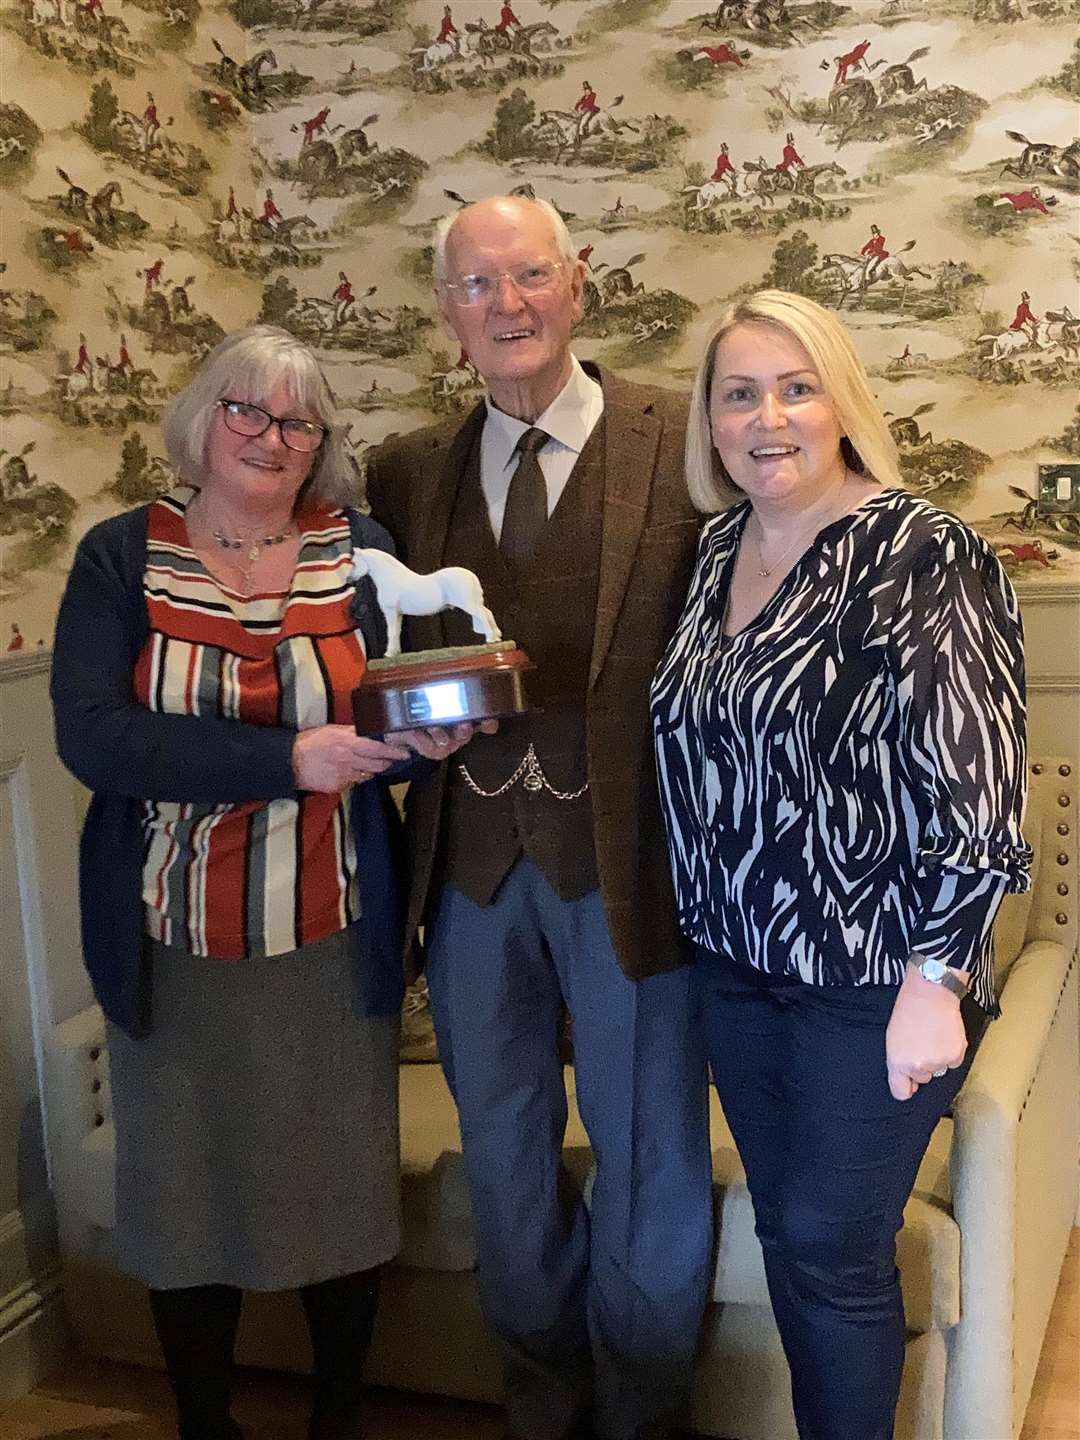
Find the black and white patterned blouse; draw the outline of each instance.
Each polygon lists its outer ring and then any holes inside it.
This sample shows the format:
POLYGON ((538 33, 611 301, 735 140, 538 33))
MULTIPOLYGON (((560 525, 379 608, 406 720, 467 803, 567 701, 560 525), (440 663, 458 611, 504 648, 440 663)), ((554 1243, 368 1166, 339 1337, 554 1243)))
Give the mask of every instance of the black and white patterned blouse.
POLYGON ((1026 783, 1023 635, 1015 594, 989 545, 957 519, 897 489, 884 489, 821 532, 756 618, 730 640, 721 631, 736 550, 751 508, 743 502, 707 523, 682 618, 654 679, 652 701, 659 778, 682 928, 695 943, 744 965, 822 985, 899 984, 912 952, 973 970, 975 999, 996 1014, 989 929, 1004 892, 1026 890, 1031 854, 1019 830, 1026 783))

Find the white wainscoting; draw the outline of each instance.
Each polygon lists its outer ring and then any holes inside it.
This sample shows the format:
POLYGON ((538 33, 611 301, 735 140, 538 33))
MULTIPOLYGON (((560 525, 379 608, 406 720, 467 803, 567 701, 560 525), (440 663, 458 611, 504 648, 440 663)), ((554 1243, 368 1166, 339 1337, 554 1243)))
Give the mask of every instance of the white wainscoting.
POLYGON ((1080 587, 1055 587, 1031 582, 1020 589, 1025 626, 1029 701, 1029 742, 1031 750, 1061 754, 1080 759, 1080 587))
POLYGON ((76 909, 72 895, 75 858, 75 797, 73 783, 61 768, 54 752, 47 698, 47 657, 38 654, 0 664, 0 1069, 0 1403, 26 1392, 59 1363, 68 1341, 60 1296, 60 1272, 49 1170, 45 1097, 41 1078, 56 997, 65 993, 68 1004, 85 1004, 86 982, 51 984, 54 958, 60 971, 71 966, 78 953, 76 909))

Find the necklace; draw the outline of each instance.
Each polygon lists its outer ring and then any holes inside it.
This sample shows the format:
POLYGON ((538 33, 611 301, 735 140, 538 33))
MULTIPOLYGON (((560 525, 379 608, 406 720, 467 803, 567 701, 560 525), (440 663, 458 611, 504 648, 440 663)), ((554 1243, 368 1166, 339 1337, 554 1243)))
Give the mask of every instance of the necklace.
POLYGON ((254 567, 264 549, 281 544, 292 536, 293 528, 291 523, 284 531, 267 536, 231 537, 215 529, 210 530, 213 539, 225 550, 244 551, 243 559, 240 563, 242 594, 249 595, 253 588, 253 577, 254 567))
MULTIPOLYGON (((766 567, 762 543, 760 537, 755 540, 758 551, 759 564, 757 574, 762 578, 768 578, 791 552, 799 541, 807 532, 807 526, 799 529, 790 544, 766 567)), ((840 489, 846 479, 847 471, 845 467, 839 479, 826 493, 822 498, 822 504, 840 489)), ((815 534, 823 528, 825 522, 822 520, 817 523, 815 534)))
POLYGON ((208 518, 202 515, 204 503, 201 490, 194 498, 188 509, 188 522, 194 519, 200 528, 205 528, 218 546, 225 551, 243 551, 243 558, 237 557, 235 563, 240 572, 240 590, 245 596, 251 594, 254 587, 253 577, 255 565, 264 550, 281 544, 295 535, 295 526, 291 519, 280 532, 267 535, 229 535, 214 527, 208 518))

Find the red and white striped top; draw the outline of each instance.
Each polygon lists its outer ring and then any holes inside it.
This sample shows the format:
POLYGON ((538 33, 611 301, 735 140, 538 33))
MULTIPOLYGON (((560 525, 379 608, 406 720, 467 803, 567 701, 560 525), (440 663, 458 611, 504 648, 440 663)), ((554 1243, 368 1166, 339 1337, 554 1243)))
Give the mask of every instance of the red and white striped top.
MULTIPOLYGON (((311 508, 296 515, 301 547, 289 592, 241 595, 215 580, 190 547, 184 514, 196 490, 181 486, 151 506, 144 582, 151 632, 136 664, 134 681, 137 700, 155 712, 233 718, 246 723, 299 729, 351 721, 350 696, 366 665, 363 637, 352 621, 351 536, 343 511, 311 508)), ((149 936, 195 955, 234 960, 286 953, 336 932, 358 917, 357 859, 349 819, 349 796, 305 793, 296 798, 234 804, 145 802, 143 818, 146 848, 142 888, 149 936)))

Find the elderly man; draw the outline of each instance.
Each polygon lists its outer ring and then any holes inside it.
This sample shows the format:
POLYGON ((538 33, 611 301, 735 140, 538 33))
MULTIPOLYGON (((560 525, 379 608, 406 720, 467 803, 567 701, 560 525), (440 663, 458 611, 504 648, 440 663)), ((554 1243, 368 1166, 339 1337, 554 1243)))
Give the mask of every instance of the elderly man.
MULTIPOLYGON (((676 925, 649 738, 647 688, 685 593, 698 529, 683 480, 684 401, 670 392, 628 383, 571 355, 570 330, 581 315, 585 269, 556 210, 545 203, 501 196, 465 207, 439 225, 436 248, 436 293, 442 317, 487 385, 487 397, 472 413, 383 445, 370 460, 369 499, 415 569, 461 564, 477 572, 500 625, 536 662, 534 708, 410 789, 408 811, 413 867, 409 930, 426 923, 427 969, 441 1059, 459 1111, 477 1237, 479 1286, 485 1315, 505 1348, 508 1433, 516 1440, 640 1440, 664 1437, 685 1394, 707 1290, 710 1254, 710 1171, 704 1067, 690 1008, 689 973, 676 925), (560 1164, 567 1108, 559 1040, 564 1008, 571 1018, 577 1103, 597 1161, 588 1210, 560 1164)), ((449 613, 413 624, 412 645, 425 648, 473 641, 466 618, 449 613)))

